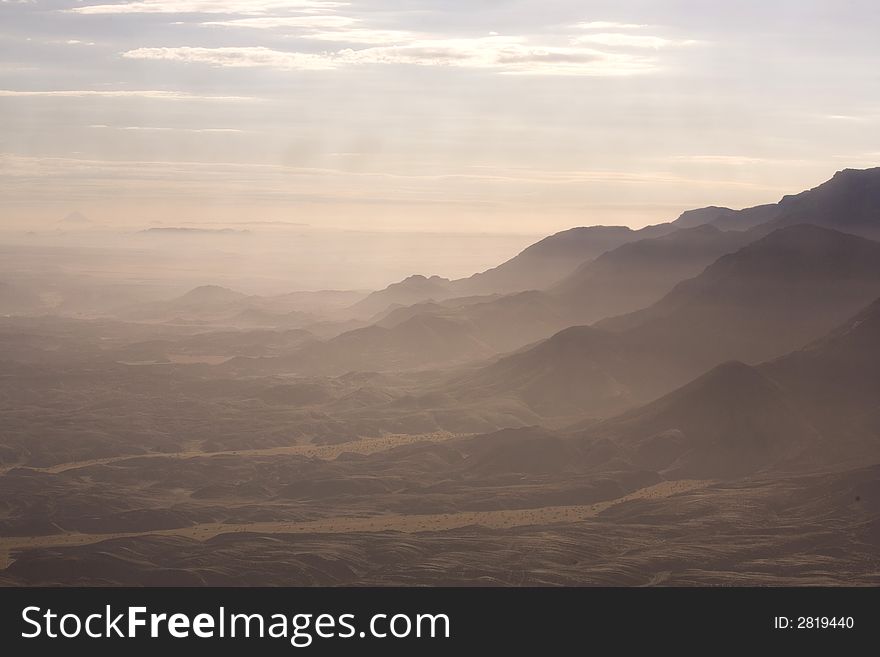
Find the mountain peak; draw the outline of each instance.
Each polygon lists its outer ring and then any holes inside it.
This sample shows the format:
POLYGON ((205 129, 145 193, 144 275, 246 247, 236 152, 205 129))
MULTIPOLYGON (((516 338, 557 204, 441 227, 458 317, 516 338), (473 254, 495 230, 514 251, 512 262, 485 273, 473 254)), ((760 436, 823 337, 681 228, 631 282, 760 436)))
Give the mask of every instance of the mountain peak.
POLYGON ((727 207, 715 206, 710 206, 702 208, 689 210, 682 213, 676 220, 672 222, 676 227, 687 228, 692 228, 710 224, 721 218, 735 213, 735 211, 727 207))
POLYGON ((880 167, 874 167, 865 169, 846 168, 838 171, 833 175, 832 180, 856 181, 875 180, 880 182, 880 167))
POLYGON ((779 204, 781 211, 780 216, 768 225, 772 228, 799 223, 809 223, 826 226, 873 239, 880 237, 880 167, 867 169, 845 169, 837 172, 830 180, 802 193, 783 197, 779 204))
POLYGON ((429 277, 419 274, 414 274, 407 277, 401 281, 401 284, 417 284, 430 282, 439 283, 448 283, 449 279, 444 278, 437 275, 433 275, 429 277))
POLYGON ((238 299, 244 296, 242 293, 217 285, 204 285, 195 288, 183 295, 180 299, 190 301, 222 301, 238 299))
POLYGON ((59 223, 68 224, 84 225, 91 224, 91 220, 79 211, 74 211, 67 214, 64 218, 59 221, 59 223))

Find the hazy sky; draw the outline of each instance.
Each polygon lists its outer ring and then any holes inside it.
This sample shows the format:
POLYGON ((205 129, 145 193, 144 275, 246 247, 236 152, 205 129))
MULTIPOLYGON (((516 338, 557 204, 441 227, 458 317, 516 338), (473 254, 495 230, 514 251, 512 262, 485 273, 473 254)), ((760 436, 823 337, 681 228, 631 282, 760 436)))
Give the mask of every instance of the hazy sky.
POLYGON ((712 203, 740 207, 770 201, 821 182, 839 168, 880 165, 880 4, 874 0, 740 0, 731 3, 694 0, 163 0, 0 0, 0 220, 5 225, 51 225, 74 208, 105 224, 134 225, 286 221, 351 228, 547 233, 575 225, 622 222, 635 226, 671 219, 684 209, 712 203))

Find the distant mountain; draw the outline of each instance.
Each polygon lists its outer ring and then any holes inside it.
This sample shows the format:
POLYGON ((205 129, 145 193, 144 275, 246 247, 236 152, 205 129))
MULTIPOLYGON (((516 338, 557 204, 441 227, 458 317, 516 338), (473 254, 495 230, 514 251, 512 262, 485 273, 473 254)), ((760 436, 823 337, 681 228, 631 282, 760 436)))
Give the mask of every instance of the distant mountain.
MULTIPOLYGON (((566 309, 552 297, 540 292, 523 292, 492 301, 467 303, 459 307, 430 303, 396 309, 373 325, 348 331, 320 344, 309 345, 301 354, 278 367, 295 373, 336 374, 355 370, 380 371, 447 366, 487 358, 497 353, 514 349, 543 338, 569 325, 566 309)), ((264 363, 265 367, 274 368, 274 364, 264 363)))
POLYGON ((513 293, 548 288, 573 272, 579 266, 620 245, 640 239, 659 236, 676 230, 669 223, 636 230, 617 226, 599 226, 574 228, 549 236, 530 246, 513 258, 496 267, 463 279, 451 280, 435 276, 428 277, 415 275, 372 294, 365 300, 351 307, 351 312, 358 317, 369 317, 387 310, 395 305, 411 305, 428 301, 440 302, 451 298, 513 293))
POLYGON ((880 295, 880 243, 812 225, 798 225, 778 230, 732 254, 724 256, 695 278, 682 282, 660 301, 641 311, 599 322, 598 327, 625 333, 628 340, 680 355, 702 369, 729 359, 758 362, 781 355, 816 339, 880 295))
POLYGON ((672 224, 681 227, 691 227, 708 224, 726 230, 746 230, 764 225, 763 232, 767 233, 783 227, 807 223, 873 239, 880 239, 880 167, 867 169, 846 169, 838 172, 829 180, 813 188, 797 194, 784 196, 778 203, 759 206, 738 211, 714 206, 685 212, 672 224))
POLYGON ((745 232, 723 231, 707 223, 693 228, 681 229, 659 238, 638 240, 614 249, 583 265, 550 291, 571 309, 577 323, 590 323, 612 316, 637 310, 658 301, 679 282, 697 275, 720 256, 737 250, 757 237, 745 232))
MULTIPOLYGON (((673 222, 646 227, 639 230, 616 226, 578 227, 552 235, 532 245, 510 260, 496 267, 464 279, 450 280, 437 277, 414 276, 374 294, 360 306, 353 308, 354 315, 365 319, 396 305, 411 305, 431 300, 437 302, 455 297, 546 289, 569 284, 565 279, 601 256, 631 242, 664 237, 680 230, 712 227, 723 231, 749 232, 752 241, 779 228, 799 224, 812 224, 870 238, 880 238, 880 168, 864 170, 847 170, 839 172, 828 182, 800 194, 783 197, 779 203, 762 205, 738 210, 715 206, 686 211, 673 222)), ((696 260, 697 254, 686 254, 696 260)), ((601 313, 592 313, 597 319, 601 313)))
POLYGON ((532 347, 501 358, 489 365, 463 377, 452 385, 453 395, 463 400, 496 397, 512 397, 522 401, 532 410, 542 416, 606 415, 632 406, 642 396, 635 392, 641 371, 652 364, 642 358, 653 358, 650 353, 627 352, 625 343, 616 335, 586 326, 579 326, 566 329, 532 347))
POLYGON ((453 297, 439 302, 427 301, 411 305, 394 305, 372 317, 370 322, 387 327, 397 324, 411 317, 424 313, 443 314, 447 313, 451 315, 463 311, 466 307, 487 304, 508 297, 517 295, 482 295, 466 297, 453 297))
POLYGON ((625 449, 634 464, 678 478, 734 477, 760 470, 795 457, 818 442, 819 435, 782 388, 756 368, 734 361, 719 366, 685 386, 651 403, 602 424, 586 433, 615 439, 625 449))
POLYGON ((657 231, 664 232, 665 228, 655 227, 639 231, 617 226, 593 226, 575 228, 552 235, 532 245, 510 260, 494 268, 454 282, 455 289, 458 295, 475 294, 506 293, 547 288, 571 273, 581 264, 623 244, 644 237, 657 231))
POLYGON ((682 213, 677 219, 672 222, 677 228, 694 228, 699 226, 710 225, 716 221, 731 216, 737 212, 731 208, 715 206, 709 206, 703 208, 688 210, 682 213))
MULTIPOLYGON (((444 317, 468 325, 476 338, 499 352, 510 351, 547 337, 569 326, 588 323, 616 314, 641 308, 658 300, 679 282, 697 274, 720 255, 731 252, 756 237, 744 232, 727 232, 707 225, 680 230, 659 238, 638 240, 614 249, 583 265, 561 283, 546 292, 536 291, 478 297, 459 297, 438 301, 424 301, 408 305, 394 304, 372 319, 379 326, 389 328, 415 316, 427 314, 444 317)), ((393 299, 431 295, 432 299, 443 297, 455 285, 445 279, 413 277, 372 295, 359 305, 365 312, 384 305, 393 299)))
MULTIPOLYGON (((587 368, 589 399, 559 389, 544 361, 514 358, 523 372, 506 372, 497 387, 478 377, 465 388, 506 391, 516 388, 532 409, 544 413, 567 413, 581 403, 588 412, 600 414, 623 407, 617 402, 635 403, 663 393, 727 359, 754 363, 786 353, 820 336, 880 293, 880 244, 809 224, 789 226, 769 233, 759 222, 778 216, 782 204, 735 210, 713 207, 686 213, 674 223, 636 231, 613 227, 572 229, 543 240, 494 270, 458 282, 436 277, 413 276, 367 297, 352 308, 358 317, 371 317, 376 325, 334 337, 346 348, 326 356, 331 372, 343 366, 343 358, 351 358, 348 368, 390 369, 396 362, 407 368, 445 363, 439 354, 418 355, 417 338, 427 340, 421 348, 428 353, 440 338, 447 364, 462 363, 473 357, 518 349, 573 325, 589 323, 616 313, 625 313, 602 321, 596 327, 619 335, 602 339, 609 354, 620 354, 613 367, 592 347, 597 335, 588 333, 588 361, 576 360, 587 368), (505 281, 546 280, 585 255, 592 258, 551 289, 482 299, 455 300, 476 281, 505 281), (396 349, 390 337, 403 326, 433 329, 405 332, 405 342, 396 349), (386 364, 370 353, 378 346, 389 358, 386 364), (718 225, 737 226, 737 230, 721 230, 718 225), (453 345, 465 350, 455 355, 453 345)), ((487 377, 499 375, 500 369, 493 369, 487 377)), ((302 364, 320 368, 319 361, 302 364)))
POLYGON ((589 440, 612 440, 631 463, 678 477, 731 477, 779 466, 790 468, 874 460, 880 452, 880 298, 819 340, 799 350, 752 368, 739 362, 725 363, 660 399, 589 428, 581 433, 589 440))
POLYGON ((374 292, 362 300, 350 307, 351 314, 357 317, 369 318, 395 305, 407 306, 430 300, 439 301, 448 298, 454 294, 452 282, 448 279, 437 276, 426 277, 421 275, 413 275, 400 282, 395 283, 380 291, 374 292))
POLYGON ((781 210, 779 204, 767 204, 738 210, 715 206, 686 211, 679 218, 672 222, 673 226, 680 228, 693 228, 699 226, 712 226, 726 231, 731 230, 744 231, 765 223, 777 217, 781 210))
POLYGON ((467 326, 474 336, 496 352, 510 351, 544 338, 572 324, 572 316, 567 306, 548 294, 536 291, 508 295, 495 299, 490 297, 484 302, 466 301, 459 306, 430 303, 425 303, 394 310, 376 324, 380 326, 392 327, 410 318, 422 315, 443 317, 467 326))
POLYGON ((822 338, 797 351, 763 365, 762 369, 779 382, 800 401, 805 415, 830 436, 841 442, 849 435, 858 440, 867 436, 880 447, 880 383, 880 298, 865 309, 822 338))
POLYGON ((195 288, 180 296, 166 301, 160 301, 137 305, 120 311, 119 316, 124 319, 139 321, 161 321, 178 320, 215 321, 238 314, 250 306, 248 295, 217 285, 206 285, 195 288))
POLYGON ((880 239, 880 167, 868 169, 846 169, 838 172, 829 180, 811 189, 797 194, 784 196, 778 203, 758 206, 741 210, 712 206, 685 212, 671 224, 680 228, 690 228, 702 225, 710 225, 725 230, 743 231, 763 226, 764 234, 783 227, 807 223, 873 239, 880 239))
POLYGON ((390 328, 374 325, 349 331, 326 341, 308 345, 291 357, 249 362, 239 360, 230 364, 235 368, 250 371, 321 375, 338 375, 355 371, 393 371, 440 367, 490 357, 495 351, 475 337, 471 328, 460 322, 432 315, 418 315, 390 328))
POLYGON ((213 285, 205 285, 193 289, 169 303, 180 306, 187 306, 191 304, 208 305, 229 304, 246 298, 245 294, 221 286, 213 285))
POLYGON ((666 393, 711 368, 731 359, 758 363, 799 348, 826 333, 880 295, 880 243, 809 225, 782 229, 719 260, 698 276, 678 285, 660 301, 645 310, 589 327, 569 328, 536 345, 500 359, 453 383, 453 393, 461 398, 503 396, 520 399, 536 412, 546 416, 576 415, 603 416, 666 393))
POLYGON ((735 211, 728 214, 722 214, 715 218, 710 224, 722 230, 732 230, 745 231, 766 224, 779 215, 780 211, 780 204, 766 204, 735 211))
POLYGON ((848 169, 836 173, 830 180, 814 188, 796 195, 786 196, 779 203, 779 215, 766 225, 768 230, 803 223, 808 223, 874 239, 880 239, 880 167, 862 170, 848 169))

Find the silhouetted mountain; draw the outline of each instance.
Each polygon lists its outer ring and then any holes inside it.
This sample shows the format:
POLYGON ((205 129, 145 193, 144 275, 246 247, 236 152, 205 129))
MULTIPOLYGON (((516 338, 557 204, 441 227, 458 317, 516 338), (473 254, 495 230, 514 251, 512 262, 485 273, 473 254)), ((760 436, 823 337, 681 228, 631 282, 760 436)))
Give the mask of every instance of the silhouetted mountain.
POLYGON ((580 266, 605 252, 632 241, 660 236, 676 230, 671 224, 661 224, 637 230, 616 226, 596 226, 575 228, 552 235, 530 246, 513 258, 498 266, 470 277, 451 281, 437 276, 428 277, 415 275, 372 294, 362 302, 354 305, 350 310, 358 317, 369 317, 388 310, 392 305, 411 305, 427 301, 439 302, 450 298, 497 294, 506 294, 547 288, 560 281, 580 266))
MULTIPOLYGON (((392 307, 374 318, 379 326, 389 328, 418 315, 427 314, 444 317, 468 325, 476 338, 499 352, 510 351, 544 338, 569 326, 588 323, 608 316, 643 307, 658 300, 677 283, 698 273, 720 255, 731 252, 753 238, 745 232, 724 232, 708 225, 695 228, 680 230, 660 238, 639 240, 619 247, 582 266, 558 286, 546 292, 532 291, 500 296, 472 297, 423 302, 401 307, 392 307)), ((433 286, 432 279, 414 278, 375 294, 360 304, 366 306, 380 300, 382 305, 395 295, 400 297, 404 283, 415 282, 404 294, 433 286)), ((437 297, 436 290, 428 290, 437 297)), ((444 287, 449 282, 442 279, 444 287)))
POLYGON ((737 212, 731 208, 715 206, 709 206, 703 208, 688 210, 682 213, 677 219, 672 222, 676 227, 686 229, 711 224, 717 220, 731 215, 737 212))
POLYGON ((666 236, 632 242, 605 253, 592 262, 586 263, 550 291, 561 299, 572 311, 572 319, 578 323, 590 323, 611 316, 640 309, 659 300, 678 283, 696 275, 722 255, 736 251, 754 238, 748 233, 731 231, 725 232, 707 224, 692 228, 678 230, 666 236))
POLYGON ((738 210, 714 206, 685 211, 673 222, 633 230, 625 227, 601 226, 575 228, 552 235, 532 245, 515 257, 499 266, 466 278, 451 281, 437 277, 414 276, 374 294, 362 308, 354 308, 358 316, 366 317, 384 310, 394 304, 409 305, 429 300, 440 301, 457 296, 488 294, 547 289, 556 285, 570 287, 567 276, 584 276, 590 261, 631 242, 660 238, 674 233, 678 230, 713 227, 722 231, 753 232, 749 239, 757 239, 780 227, 809 223, 871 238, 880 236, 878 209, 880 201, 880 169, 839 171, 830 181, 800 194, 783 197, 779 203, 761 205, 738 210))
POLYGON ((781 355, 820 337, 880 295, 880 243, 812 225, 798 225, 778 230, 732 254, 724 256, 698 276, 683 282, 661 300, 644 310, 600 322, 597 327, 626 333, 627 342, 652 345, 704 369, 725 360, 736 359, 755 363, 781 355))
POLYGON ((451 306, 444 303, 425 303, 394 310, 376 324, 389 329, 415 316, 426 315, 443 317, 467 326, 474 336, 497 352, 510 351, 544 338, 572 324, 572 315, 568 306, 555 297, 539 291, 530 291, 495 298, 487 297, 488 301, 478 302, 471 299, 458 306, 451 306))
POLYGON ((866 169, 846 169, 838 172, 829 180, 809 190, 797 194, 784 196, 777 204, 769 204, 738 210, 713 206, 684 212, 672 225, 679 227, 694 227, 700 225, 712 225, 723 230, 747 230, 761 226, 764 233, 788 226, 808 223, 873 239, 880 239, 880 168, 866 169))
POLYGON ((627 352, 624 343, 616 335, 586 326, 577 326, 562 331, 534 346, 504 357, 455 383, 452 388, 460 399, 496 397, 511 397, 521 400, 531 409, 543 416, 605 415, 632 405, 637 397, 633 395, 632 384, 637 383, 642 369, 653 367, 651 353, 627 352))
POLYGON ((495 351, 475 337, 470 327, 457 321, 431 315, 419 315, 390 328, 385 328, 375 325, 350 331, 326 341, 306 346, 294 356, 253 362, 235 361, 231 366, 251 371, 330 375, 336 375, 354 371, 391 371, 443 366, 489 357, 495 351))
POLYGON ((143 304, 126 309, 119 313, 122 318, 132 320, 166 321, 171 320, 218 320, 240 312, 247 307, 248 296, 224 287, 213 285, 206 285, 195 288, 180 296, 169 300, 143 304))
POLYGON ((797 194, 784 196, 778 203, 758 206, 737 211, 714 206, 685 212, 672 224, 686 227, 707 224, 726 230, 745 230, 762 226, 765 233, 787 226, 808 223, 873 239, 880 239, 880 167, 868 169, 846 169, 838 172, 829 180, 809 190, 797 194))
POLYGON ((679 476, 736 476, 786 463, 790 466, 828 466, 861 458, 875 459, 880 451, 880 403, 880 299, 822 338, 797 351, 753 368, 738 362, 726 363, 658 400, 604 422, 584 432, 586 436, 607 438, 626 449, 633 464, 679 476))
POLYGON ((805 413, 829 435, 842 442, 846 436, 858 440, 867 436, 879 447, 880 427, 880 330, 880 298, 867 308, 826 336, 795 352, 763 365, 762 369, 792 392, 800 401, 805 413))
POLYGON ((485 304, 513 295, 505 295, 496 294, 492 295, 482 295, 466 297, 454 297, 441 301, 426 301, 411 305, 394 305, 372 317, 370 322, 387 327, 395 325, 413 316, 424 313, 432 313, 436 314, 449 313, 453 314, 469 306, 485 304))
POLYGON ((193 289, 169 303, 185 306, 189 304, 214 305, 231 303, 246 298, 246 295, 224 287, 215 285, 205 285, 193 289))
POLYGON ((767 225, 768 230, 803 223, 809 223, 873 239, 880 239, 880 167, 862 170, 848 169, 836 173, 830 180, 814 188, 796 195, 786 196, 779 202, 780 210, 778 217, 767 225))
POLYGON ((633 462, 638 466, 660 471, 676 477, 732 477, 767 468, 794 457, 818 442, 818 434, 780 386, 755 368, 733 361, 721 365, 681 388, 651 403, 603 423, 587 433, 613 438, 628 451, 633 462))
POLYGON ((541 415, 605 415, 666 393, 711 368, 730 359, 757 363, 795 350, 826 333, 880 295, 880 243, 809 225, 782 229, 730 255, 724 256, 698 276, 683 282, 659 302, 645 310, 591 327, 577 327, 565 330, 532 347, 498 360, 456 383, 458 396, 510 396, 519 399, 541 415))
POLYGON ((737 210, 715 206, 686 211, 671 224, 679 228, 691 228, 699 226, 710 225, 723 230, 729 230, 744 231, 765 223, 778 216, 781 210, 779 204, 768 204, 737 210))
POLYGON ((449 312, 453 312, 458 309, 433 301, 426 301, 412 305, 395 305, 390 307, 383 312, 376 315, 371 319, 371 323, 385 328, 389 328, 395 326, 416 316, 424 314, 443 314, 449 312))
POLYGON ((400 282, 395 283, 380 291, 374 292, 362 300, 351 306, 350 311, 353 316, 364 318, 369 318, 395 305, 401 305, 406 306, 430 300, 439 301, 454 295, 452 283, 449 279, 433 276, 429 278, 421 275, 413 275, 400 282))
POLYGON ((625 227, 609 226, 576 227, 553 235, 532 245, 510 260, 494 268, 454 282, 456 292, 460 295, 473 294, 504 293, 547 288, 571 273, 581 264, 623 244, 646 236, 640 232, 625 227))
POLYGON ((765 224, 769 222, 779 215, 780 211, 780 204, 766 204, 743 209, 720 215, 710 222, 710 224, 722 230, 732 230, 745 231, 765 224))

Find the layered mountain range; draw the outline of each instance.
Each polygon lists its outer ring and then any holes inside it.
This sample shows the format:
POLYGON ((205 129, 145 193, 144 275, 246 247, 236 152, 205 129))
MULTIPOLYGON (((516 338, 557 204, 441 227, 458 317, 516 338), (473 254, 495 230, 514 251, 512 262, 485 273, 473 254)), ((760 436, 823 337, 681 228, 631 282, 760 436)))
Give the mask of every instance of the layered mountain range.
POLYGON ((424 584, 733 584, 876 585, 880 519, 880 169, 843 171, 818 187, 770 204, 739 210, 712 206, 686 212, 674 221, 636 231, 620 227, 577 228, 546 238, 494 269, 458 281, 418 274, 376 292, 330 290, 259 297, 208 284, 172 298, 103 303, 101 313, 66 315, 50 302, 55 290, 34 291, 24 277, 0 286, 0 584, 354 585, 424 584))

